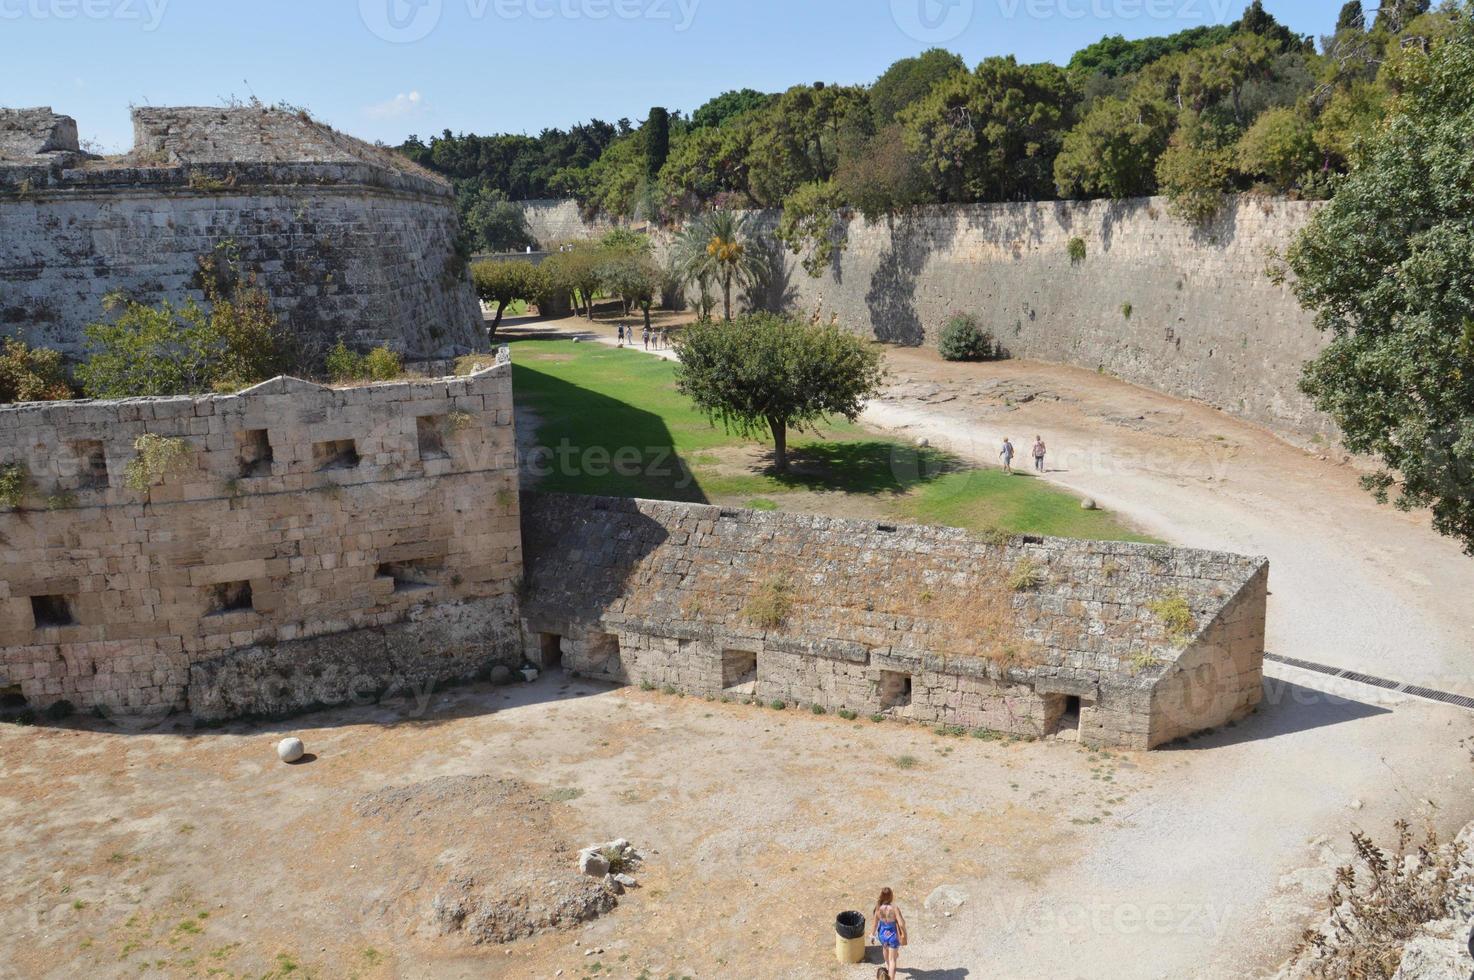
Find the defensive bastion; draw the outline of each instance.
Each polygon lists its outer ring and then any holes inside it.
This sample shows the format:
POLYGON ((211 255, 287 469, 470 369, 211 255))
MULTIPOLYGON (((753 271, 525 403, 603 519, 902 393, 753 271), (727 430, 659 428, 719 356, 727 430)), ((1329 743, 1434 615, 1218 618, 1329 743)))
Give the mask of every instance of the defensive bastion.
POLYGON ((504 361, 469 377, 334 389, 281 377, 234 395, 22 404, 0 408, 0 472, 22 473, 25 491, 18 508, 0 514, 0 688, 40 710, 62 701, 119 717, 155 717, 176 709, 210 722, 243 715, 279 715, 403 687, 417 689, 521 664, 516 591, 522 570, 510 365, 504 361), (147 435, 154 445, 140 453, 139 438, 147 435))
POLYGON ((135 146, 126 156, 104 159, 80 150, 75 120, 46 109, 0 109, 0 333, 78 356, 85 325, 106 318, 102 298, 116 290, 142 302, 177 301, 194 289, 198 259, 231 242, 248 270, 257 273, 276 310, 310 354, 341 338, 362 350, 383 343, 417 361, 484 348, 484 328, 462 256, 458 252, 459 228, 451 185, 392 152, 345 136, 301 113, 269 108, 142 108, 134 109, 135 146))
POLYGON ((1029 736, 1067 735, 1088 744, 1145 749, 1249 715, 1261 700, 1267 561, 1225 554, 1154 546, 1026 537, 979 540, 963 531, 659 502, 528 495, 523 512, 527 580, 524 633, 529 660, 605 679, 767 703, 771 701, 1029 736))
POLYGON ((1250 713, 1260 699, 1267 571, 1264 560, 1156 546, 1017 537, 982 540, 957 531, 681 504, 519 493, 509 358, 468 377, 332 388, 281 377, 234 395, 22 404, 0 408, 0 476, 21 476, 19 497, 0 502, 0 693, 41 713, 61 702, 121 719, 187 712, 199 721, 287 714, 398 690, 425 696, 434 685, 507 672, 527 662, 605 679, 1035 736, 1065 734, 1090 744, 1148 748, 1250 713))

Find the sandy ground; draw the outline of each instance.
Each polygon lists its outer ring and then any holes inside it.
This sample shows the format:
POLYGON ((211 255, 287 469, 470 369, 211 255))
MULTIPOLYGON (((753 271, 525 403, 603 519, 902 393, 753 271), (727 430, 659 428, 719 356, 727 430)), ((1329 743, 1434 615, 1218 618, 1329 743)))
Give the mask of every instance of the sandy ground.
MULTIPOLYGON (((1447 833, 1474 817, 1468 746, 1474 712, 1276 666, 1263 710, 1245 723, 1161 752, 1104 756, 1062 743, 1008 743, 944 737, 930 731, 607 688, 554 675, 529 686, 443 691, 425 707, 391 704, 324 712, 291 724, 317 758, 306 766, 280 766, 272 751, 282 726, 122 735, 87 728, 0 728, 0 874, 0 977, 140 976, 872 978, 876 969, 835 964, 831 917, 847 907, 868 911, 879 885, 895 886, 913 929, 901 974, 911 980, 1018 978, 1240 978, 1270 973, 1312 920, 1353 827, 1385 837, 1394 818, 1426 815, 1447 833), (421 880, 436 841, 395 849, 355 821, 353 805, 374 791, 462 774, 520 778, 555 805, 513 815, 471 810, 436 825, 459 829, 434 862, 515 860, 526 834, 541 833, 539 853, 623 836, 649 852, 640 887, 596 923, 497 948, 427 934, 421 880)), ((1472 693, 1468 664, 1474 563, 1426 529, 1421 517, 1376 507, 1357 490, 1351 468, 1301 452, 1221 415, 1082 372, 1025 363, 954 367, 915 351, 890 352, 894 385, 868 419, 988 462, 1004 434, 1024 446, 1038 431, 1052 447, 1050 478, 1103 502, 1171 541, 1269 554, 1273 564, 1272 651, 1472 693)))

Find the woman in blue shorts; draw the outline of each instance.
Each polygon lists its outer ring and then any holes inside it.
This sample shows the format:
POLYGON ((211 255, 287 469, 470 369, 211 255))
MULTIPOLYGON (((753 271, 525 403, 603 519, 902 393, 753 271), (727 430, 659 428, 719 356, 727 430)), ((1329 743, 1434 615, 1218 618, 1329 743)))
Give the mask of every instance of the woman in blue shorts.
POLYGON ((872 920, 875 924, 874 939, 882 949, 885 965, 877 970, 877 980, 896 980, 897 974, 899 949, 907 943, 905 921, 900 909, 895 905, 892 889, 888 887, 882 890, 872 915, 872 920))

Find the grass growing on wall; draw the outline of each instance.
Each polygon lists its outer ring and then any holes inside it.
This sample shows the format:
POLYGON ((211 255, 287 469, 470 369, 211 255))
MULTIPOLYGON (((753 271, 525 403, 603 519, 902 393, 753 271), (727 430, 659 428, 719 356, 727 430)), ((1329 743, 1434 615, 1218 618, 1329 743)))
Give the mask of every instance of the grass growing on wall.
POLYGON ((818 432, 790 437, 795 472, 781 477, 766 471, 772 446, 735 437, 714 426, 674 389, 674 364, 636 352, 590 343, 528 339, 513 341, 514 386, 517 410, 537 417, 539 454, 535 486, 550 491, 714 503, 950 525, 986 533, 991 530, 1115 540, 1147 540, 1104 511, 1081 511, 1077 498, 1035 477, 968 468, 935 449, 922 449, 843 422, 818 432))

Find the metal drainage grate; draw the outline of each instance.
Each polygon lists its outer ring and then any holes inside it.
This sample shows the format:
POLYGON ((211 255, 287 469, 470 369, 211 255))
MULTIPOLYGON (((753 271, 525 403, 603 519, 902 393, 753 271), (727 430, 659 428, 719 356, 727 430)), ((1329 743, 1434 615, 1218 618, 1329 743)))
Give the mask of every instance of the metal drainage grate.
POLYGON ((1406 684, 1331 666, 1265 652, 1264 657, 1269 661, 1388 690, 1404 693, 1415 697, 1474 710, 1474 698, 1459 694, 1406 684))

